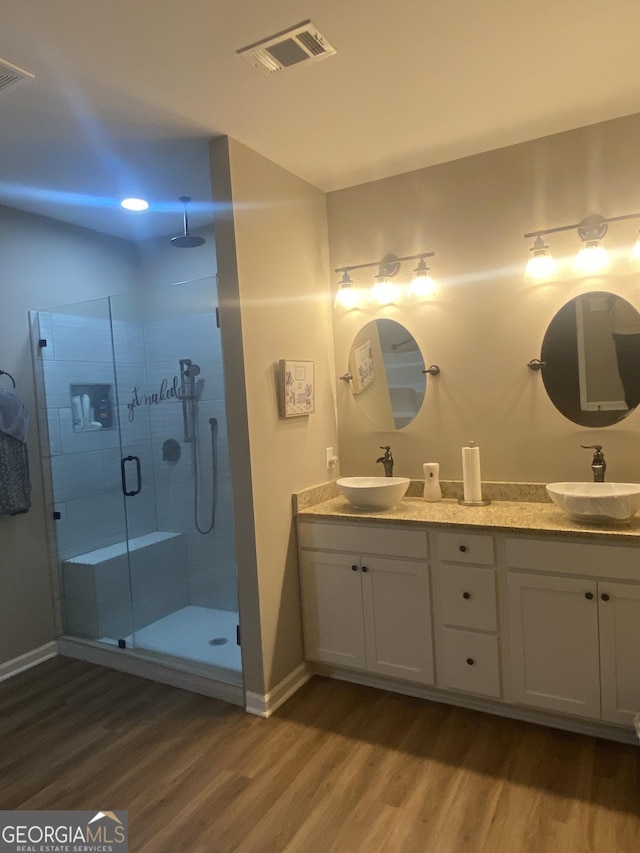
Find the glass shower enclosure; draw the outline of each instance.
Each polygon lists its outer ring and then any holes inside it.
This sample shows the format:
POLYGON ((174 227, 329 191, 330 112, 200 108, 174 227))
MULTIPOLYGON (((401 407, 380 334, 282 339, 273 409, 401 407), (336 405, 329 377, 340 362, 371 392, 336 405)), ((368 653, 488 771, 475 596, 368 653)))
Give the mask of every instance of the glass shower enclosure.
POLYGON ((43 452, 51 471, 52 504, 59 576, 59 598, 65 635, 108 646, 132 650, 231 684, 241 684, 241 659, 238 638, 237 574, 220 331, 217 324, 216 281, 210 278, 31 313, 35 339, 43 452))

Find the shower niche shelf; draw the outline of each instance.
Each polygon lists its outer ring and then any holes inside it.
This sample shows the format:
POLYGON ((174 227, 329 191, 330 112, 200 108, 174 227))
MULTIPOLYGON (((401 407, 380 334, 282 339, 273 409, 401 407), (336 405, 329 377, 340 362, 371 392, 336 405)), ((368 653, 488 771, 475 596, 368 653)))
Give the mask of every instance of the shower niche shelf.
POLYGON ((70 383, 70 396, 73 428, 73 432, 87 432, 114 428, 114 385, 106 383, 70 383))

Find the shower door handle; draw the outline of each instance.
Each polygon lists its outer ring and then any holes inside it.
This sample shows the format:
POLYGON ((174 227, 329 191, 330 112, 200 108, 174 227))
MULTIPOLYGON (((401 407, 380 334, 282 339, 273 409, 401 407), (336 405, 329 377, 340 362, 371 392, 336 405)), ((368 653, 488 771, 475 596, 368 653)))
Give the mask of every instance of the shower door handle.
POLYGON ((141 466, 139 457, 130 455, 121 459, 121 471, 122 491, 125 496, 134 496, 140 493, 142 487, 141 474, 141 466), (126 463, 134 460, 136 464, 137 484, 137 489, 132 491, 127 491, 126 463))

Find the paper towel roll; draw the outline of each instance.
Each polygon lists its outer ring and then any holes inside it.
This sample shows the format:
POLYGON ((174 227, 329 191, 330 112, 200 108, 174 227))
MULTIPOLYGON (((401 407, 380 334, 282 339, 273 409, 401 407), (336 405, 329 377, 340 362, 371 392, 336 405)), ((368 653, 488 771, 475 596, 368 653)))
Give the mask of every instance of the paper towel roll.
POLYGON ((463 484, 464 494, 464 501, 469 503, 482 501, 481 474, 480 467, 480 449, 471 442, 470 446, 462 447, 463 484))

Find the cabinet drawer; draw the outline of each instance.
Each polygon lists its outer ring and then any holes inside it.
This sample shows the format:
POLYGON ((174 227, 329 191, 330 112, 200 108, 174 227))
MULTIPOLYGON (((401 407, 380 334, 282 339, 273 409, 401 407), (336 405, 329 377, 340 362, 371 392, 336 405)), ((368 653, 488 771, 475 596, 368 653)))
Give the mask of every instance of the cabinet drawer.
POLYGON ((443 625, 447 625, 493 632, 497 631, 496 587, 494 568, 485 567, 450 565, 439 565, 437 569, 438 581, 438 607, 443 625))
POLYGON ((396 527, 385 527, 363 524, 356 525, 335 523, 324 523, 298 521, 298 537, 299 547, 303 549, 344 551, 359 554, 384 555, 403 558, 426 559, 428 555, 426 531, 396 527))
POLYGON ((454 533, 437 533, 437 545, 440 560, 463 563, 484 564, 492 565, 494 561, 494 551, 493 538, 487 534, 471 534, 464 532, 454 533))
POLYGON ((561 573, 567 575, 577 574, 595 576, 602 578, 617 578, 637 581, 640 577, 640 551, 637 547, 598 543, 593 541, 575 542, 509 537, 506 540, 506 561, 509 568, 561 573))
POLYGON ((440 647, 438 651, 438 687, 463 691, 474 694, 499 698, 501 694, 498 638, 494 635, 487 635, 451 629, 443 629, 440 638, 440 647))

